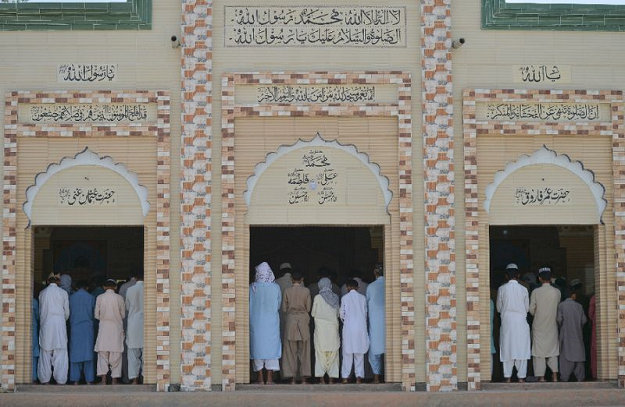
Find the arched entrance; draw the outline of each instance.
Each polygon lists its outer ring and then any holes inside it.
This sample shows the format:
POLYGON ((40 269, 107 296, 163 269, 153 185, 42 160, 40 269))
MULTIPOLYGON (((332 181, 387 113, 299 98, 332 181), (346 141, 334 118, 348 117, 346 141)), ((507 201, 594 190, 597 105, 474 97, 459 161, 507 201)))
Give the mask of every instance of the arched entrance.
MULTIPOLYGON (((484 218, 487 222, 482 229, 488 237, 480 248, 484 259, 488 262, 490 298, 495 301, 497 288, 505 282, 503 276, 506 264, 514 261, 521 269, 522 281, 530 292, 537 287, 537 269, 546 266, 551 267, 556 285, 565 287, 573 282, 581 285, 577 301, 581 303, 588 315, 591 297, 607 296, 605 280, 606 266, 605 225, 602 219, 614 216, 606 211, 608 205, 606 189, 593 172, 585 168, 583 163, 544 146, 530 154, 520 156, 492 175, 491 182, 484 189, 485 199, 483 203, 484 218)), ((607 366, 602 366, 601 355, 608 352, 607 347, 601 345, 601 338, 597 342, 598 354, 591 356, 592 323, 585 325, 585 339, 587 359, 587 378, 591 378, 591 360, 595 359, 600 366, 600 375, 607 375, 607 366)), ((494 361, 492 374, 485 380, 500 381, 502 377, 499 355, 498 334, 499 321, 496 315, 493 324, 493 336, 497 352, 491 356, 494 361)), ((605 336, 605 324, 598 320, 596 330, 605 336)), ((481 342, 490 348, 488 341, 481 342)), ((598 163, 590 157, 591 164, 598 163)))
MULTIPOLYGON (((101 156, 88 148, 73 156, 65 157, 58 162, 50 164, 34 177, 34 181, 25 191, 26 199, 21 207, 29 222, 25 231, 30 237, 30 244, 23 248, 30 253, 23 269, 31 271, 21 276, 32 288, 30 294, 24 293, 32 301, 45 286, 47 275, 52 271, 61 274, 68 274, 72 279, 72 287, 83 281, 90 285, 89 290, 96 294, 101 281, 110 278, 123 282, 137 269, 146 270, 150 267, 149 240, 149 221, 146 217, 150 211, 148 188, 140 184, 138 176, 124 165, 107 156, 101 156)), ((30 361, 32 355, 32 348, 26 345, 24 357, 30 361)), ((153 338, 153 333, 146 328, 146 338, 153 338)), ((25 375, 24 382, 31 382, 25 375)), ((149 318, 143 323, 148 326, 149 318)))
MULTIPOLYGON (((316 271, 323 266, 336 271, 337 282, 341 285, 353 269, 361 270, 364 281, 373 281, 373 267, 378 260, 393 264, 394 250, 392 242, 393 221, 388 208, 392 201, 391 181, 381 174, 380 167, 353 145, 344 145, 336 141, 326 141, 319 134, 310 141, 300 140, 291 145, 281 147, 266 156, 264 161, 254 166, 254 173, 246 180, 245 203, 247 211, 244 216, 245 248, 245 294, 241 297, 246 298, 254 264, 267 260, 278 276, 279 264, 288 262, 305 273, 307 285, 317 281, 316 271)), ((246 354, 237 365, 249 378, 249 343, 247 305, 237 309, 245 313, 245 326, 237 325, 237 349, 246 354)), ((392 286, 387 285, 387 304, 392 304, 395 299, 390 292, 392 286)), ((387 328, 387 342, 392 342, 394 333, 387 328)), ((387 267, 388 273, 393 273, 393 267, 387 267)))

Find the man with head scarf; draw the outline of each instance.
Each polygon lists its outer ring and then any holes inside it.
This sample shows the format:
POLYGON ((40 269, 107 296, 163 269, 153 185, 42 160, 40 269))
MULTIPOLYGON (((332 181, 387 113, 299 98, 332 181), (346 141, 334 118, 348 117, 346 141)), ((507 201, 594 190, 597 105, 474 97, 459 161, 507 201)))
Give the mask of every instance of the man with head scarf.
POLYGON ((383 358, 385 351, 385 283, 383 267, 383 263, 377 263, 374 269, 374 273, 376 280, 367 286, 366 294, 369 322, 369 331, 370 345, 368 355, 369 362, 373 371, 374 377, 374 383, 379 383, 383 368, 383 358))
POLYGON ((273 371, 279 370, 279 360, 282 355, 282 348, 281 344, 279 311, 281 304, 281 293, 280 288, 275 282, 274 274, 267 263, 263 262, 255 268, 256 272, 255 282, 251 284, 249 292, 250 338, 250 356, 252 360, 254 372, 258 372, 258 383, 263 385, 263 368, 267 369, 267 384, 273 384, 273 371))
POLYGON ((332 284, 329 279, 325 277, 318 281, 319 293, 313 300, 312 314, 315 324, 314 338, 315 356, 315 376, 319 378, 321 383, 325 383, 324 375, 328 375, 330 385, 339 377, 339 350, 340 346, 339 329, 339 296, 332 289, 332 284))
POLYGON ((524 382, 527 370, 527 361, 531 356, 530 330, 527 321, 527 314, 529 310, 529 297, 527 289, 518 283, 519 271, 516 264, 512 263, 506 267, 506 275, 508 282, 499 288, 497 296, 497 309, 501 316, 500 343, 500 358, 503 364, 505 381, 510 383, 514 367, 516 367, 519 382, 524 382))
POLYGON ((72 279, 70 275, 68 274, 64 274, 60 276, 60 282, 59 287, 67 292, 68 296, 72 294, 72 279))
POLYGON ((302 383, 306 383, 311 374, 311 364, 309 314, 312 303, 309 289, 303 286, 304 279, 300 272, 294 271, 292 275, 293 282, 293 286, 285 290, 282 303, 282 310, 286 316, 286 321, 283 345, 283 350, 282 371, 284 378, 291 378, 291 383, 294 384, 296 376, 301 377, 302 383))
POLYGON ((67 383, 68 367, 67 336, 67 329, 66 322, 70 315, 69 300, 67 292, 59 287, 60 276, 51 273, 48 279, 49 286, 41 292, 39 296, 40 316, 40 334, 39 338, 40 352, 38 364, 38 373, 39 379, 42 384, 47 384, 50 380, 53 373, 57 384, 63 384, 67 383))
POLYGON ((557 381, 559 347, 558 336, 558 329, 556 320, 558 307, 561 297, 560 291, 550 284, 551 278, 551 268, 544 267, 539 270, 539 279, 542 285, 531 293, 530 306, 529 311, 534 317, 532 325, 532 337, 533 341, 532 350, 534 374, 541 383, 544 379, 547 364, 551 370, 553 381, 557 381))

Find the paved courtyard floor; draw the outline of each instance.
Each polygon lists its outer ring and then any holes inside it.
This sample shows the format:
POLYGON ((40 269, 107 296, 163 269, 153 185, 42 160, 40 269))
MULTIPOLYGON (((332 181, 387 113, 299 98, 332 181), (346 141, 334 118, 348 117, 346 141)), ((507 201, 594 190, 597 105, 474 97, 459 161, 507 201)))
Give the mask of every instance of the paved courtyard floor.
POLYGON ((422 392, 405 393, 390 387, 381 387, 372 392, 367 385, 325 386, 275 386, 269 387, 245 386, 239 391, 232 393, 213 392, 207 393, 155 393, 152 387, 116 386, 26 386, 16 393, 0 395, 0 407, 37 406, 63 407, 102 406, 170 407, 183 406, 287 406, 291 407, 314 406, 360 407, 431 406, 574 406, 625 406, 625 391, 608 384, 596 384, 592 385, 571 383, 557 386, 547 384, 507 385, 491 385, 489 390, 477 392, 462 391, 448 394, 434 394, 422 392))

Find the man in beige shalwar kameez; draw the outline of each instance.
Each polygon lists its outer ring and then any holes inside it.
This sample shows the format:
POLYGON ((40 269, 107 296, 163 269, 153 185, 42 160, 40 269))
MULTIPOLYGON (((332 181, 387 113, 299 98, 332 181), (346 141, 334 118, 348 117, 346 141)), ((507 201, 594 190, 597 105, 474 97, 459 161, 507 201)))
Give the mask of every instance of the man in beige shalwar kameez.
POLYGON ((115 280, 107 280, 104 287, 106 289, 105 293, 97 297, 95 308, 95 318, 100 321, 98 334, 94 350, 98 352, 97 371, 97 375, 102 377, 102 384, 106 384, 106 376, 110 368, 113 381, 120 378, 122 373, 122 356, 124 349, 124 339, 123 320, 125 316, 125 306, 123 297, 115 292, 116 284, 115 280))
POLYGON ((559 346, 557 318, 557 312, 561 297, 560 290, 550 285, 551 275, 551 270, 547 267, 539 269, 539 279, 542 285, 531 293, 529 312, 534 316, 532 327, 532 350, 534 374, 541 383, 544 379, 547 364, 551 370, 553 381, 557 381, 559 346))
POLYGON ((309 314, 312 302, 309 289, 304 287, 302 274, 296 271, 292 273, 293 282, 293 286, 285 290, 282 305, 282 310, 286 315, 286 323, 284 337, 282 361, 282 373, 284 378, 291 378, 291 383, 295 383, 297 372, 302 379, 302 383, 306 383, 311 374, 310 328, 309 325, 310 321, 309 314))

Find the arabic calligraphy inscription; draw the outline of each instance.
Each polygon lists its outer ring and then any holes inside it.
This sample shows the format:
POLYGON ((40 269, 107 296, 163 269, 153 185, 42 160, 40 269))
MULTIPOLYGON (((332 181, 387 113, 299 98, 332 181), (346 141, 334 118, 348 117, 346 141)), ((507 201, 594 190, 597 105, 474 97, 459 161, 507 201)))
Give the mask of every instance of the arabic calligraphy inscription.
POLYGON ((260 103, 352 103, 361 103, 374 102, 376 99, 376 87, 371 85, 353 86, 345 86, 329 85, 323 86, 311 85, 293 86, 287 85, 285 86, 262 86, 257 88, 257 102, 260 103))
POLYGON ((290 189, 288 193, 288 201, 290 205, 304 204, 309 202, 313 202, 319 205, 331 204, 338 202, 338 197, 336 191, 339 175, 332 165, 324 151, 316 149, 312 149, 302 156, 302 167, 296 168, 287 174, 287 182, 290 189))
POLYGON ((225 6, 225 28, 224 45, 228 47, 256 47, 260 46, 279 47, 330 47, 334 46, 353 47, 406 47, 406 7, 368 6, 340 7, 328 6, 225 6))
POLYGON ((104 206, 117 205, 116 191, 111 188, 100 188, 96 187, 92 188, 59 188, 58 202, 59 206, 81 207, 84 206, 104 206))
POLYGON ((563 188, 542 187, 540 188, 517 188, 515 192, 515 205, 522 206, 551 206, 566 205, 571 203, 571 190, 563 188))
POLYGON ((57 82, 115 82, 117 78, 118 68, 118 64, 72 64, 63 64, 58 66, 57 75, 57 82))
POLYGON ((557 122, 577 122, 581 121, 592 122, 611 121, 611 105, 606 103, 528 103, 506 102, 477 104, 476 108, 476 113, 479 120, 516 121, 534 121, 557 122))
POLYGON ((571 66, 553 65, 518 65, 513 67, 514 83, 534 84, 570 83, 571 81, 572 72, 571 66))
POLYGON ((48 104, 26 105, 20 106, 19 120, 33 123, 130 123, 154 121, 156 114, 156 104, 132 104, 97 103, 95 104, 48 104))

